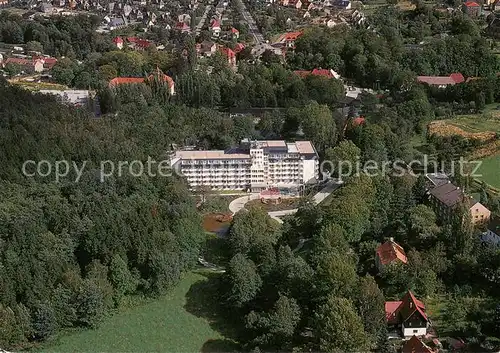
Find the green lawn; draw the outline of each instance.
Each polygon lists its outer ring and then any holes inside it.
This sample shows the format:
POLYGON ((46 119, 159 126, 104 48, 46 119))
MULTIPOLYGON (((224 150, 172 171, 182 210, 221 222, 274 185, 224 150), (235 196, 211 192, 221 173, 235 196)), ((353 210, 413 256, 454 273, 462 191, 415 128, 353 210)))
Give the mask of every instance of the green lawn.
POLYGON ((57 342, 42 348, 43 352, 191 352, 229 352, 234 350, 236 346, 232 341, 226 339, 212 327, 217 326, 214 318, 212 300, 217 298, 208 286, 211 281, 201 274, 193 273, 188 273, 172 291, 169 295, 143 305, 127 309, 108 318, 95 330, 87 330, 63 336, 57 342))
POLYGON ((491 156, 484 159, 481 161, 483 162, 478 172, 483 175, 480 179, 484 181, 488 184, 496 188, 500 188, 500 155, 494 155, 496 156, 491 156))

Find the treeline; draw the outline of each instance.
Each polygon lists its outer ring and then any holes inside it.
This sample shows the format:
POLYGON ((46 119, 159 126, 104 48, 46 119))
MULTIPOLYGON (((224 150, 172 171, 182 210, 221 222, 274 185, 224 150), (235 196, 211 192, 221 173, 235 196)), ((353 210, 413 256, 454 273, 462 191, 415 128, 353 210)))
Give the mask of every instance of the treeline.
POLYGON ((500 61, 494 54, 488 41, 480 35, 480 29, 473 20, 459 12, 449 15, 421 4, 413 11, 404 12, 394 7, 382 7, 370 20, 370 29, 348 29, 344 27, 324 28, 316 27, 305 30, 303 35, 297 39, 295 50, 287 53, 287 62, 290 67, 296 69, 331 68, 364 87, 398 89, 405 89, 409 83, 414 82, 416 75, 448 75, 455 72, 461 72, 465 77, 476 76, 486 77, 496 74, 500 67, 500 61), (429 26, 429 31, 418 29, 421 25, 429 26), (440 34, 444 32, 450 33, 445 35, 440 34))
MULTIPOLYGON (((478 230, 473 227, 466 215, 469 206, 461 205, 455 211, 450 222, 442 223, 427 203, 424 178, 405 174, 397 176, 390 171, 373 178, 363 174, 347 178, 346 183, 331 199, 317 206, 305 201, 294 216, 287 219, 280 229, 260 208, 236 214, 230 229, 226 250, 227 270, 218 287, 226 309, 230 307, 231 321, 237 328, 235 337, 246 349, 254 351, 360 351, 395 352, 396 348, 387 339, 384 305, 385 300, 399 300, 409 289, 426 303, 431 317, 440 320, 432 323, 440 336, 451 335, 465 338, 469 344, 480 345, 484 350, 498 347, 499 328, 497 278, 494 274, 500 263, 500 252, 497 248, 481 244, 478 230), (375 249, 390 238, 403 246, 408 256, 408 264, 392 264, 379 273, 375 267, 375 249), (442 307, 441 314, 431 310, 431 302, 442 307)), ((341 143, 329 152, 332 156, 365 160, 364 151, 349 141, 341 143)))
POLYGON ((29 44, 29 49, 42 52, 46 54, 61 58, 61 56, 78 59, 83 59, 95 52, 106 52, 112 48, 112 44, 108 38, 96 32, 97 27, 101 21, 99 17, 94 15, 62 16, 54 16, 49 18, 45 18, 41 16, 36 17, 35 20, 28 20, 23 18, 19 15, 10 13, 7 11, 0 11, 0 42, 4 42, 10 44, 29 44))
POLYGON ((0 144, 2 168, 0 180, 0 347, 17 349, 56 335, 60 330, 77 327, 95 327, 105 315, 120 305, 127 295, 160 295, 173 286, 184 272, 195 264, 204 237, 199 216, 186 186, 173 177, 133 177, 126 172, 120 178, 116 173, 100 182, 99 161, 146 161, 148 156, 156 160, 163 160, 171 138, 160 131, 168 131, 168 117, 162 130, 157 126, 159 116, 154 114, 128 115, 96 119, 81 111, 58 104, 53 97, 31 93, 1 82, 0 87, 0 144), (54 175, 29 177, 22 175, 22 165, 25 160, 46 160, 54 166, 55 160, 66 160, 81 167, 88 161, 77 183, 74 171, 58 183, 54 183, 54 175))

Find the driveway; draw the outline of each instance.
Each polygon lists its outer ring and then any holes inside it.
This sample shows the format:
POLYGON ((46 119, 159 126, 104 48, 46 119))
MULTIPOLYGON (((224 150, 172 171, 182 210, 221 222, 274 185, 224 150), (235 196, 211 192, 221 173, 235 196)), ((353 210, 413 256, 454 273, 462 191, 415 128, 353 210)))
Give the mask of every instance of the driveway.
MULTIPOLYGON (((320 203, 334 191, 342 185, 342 182, 331 180, 326 183, 326 184, 320 191, 313 196, 313 200, 316 205, 320 203)), ((232 201, 229 205, 229 210, 234 214, 243 209, 245 205, 248 201, 253 200, 259 199, 260 193, 252 193, 252 194, 238 198, 232 201)), ((268 215, 273 219, 280 223, 284 222, 279 218, 287 215, 291 215, 296 213, 298 209, 292 209, 288 210, 268 212, 268 215)))

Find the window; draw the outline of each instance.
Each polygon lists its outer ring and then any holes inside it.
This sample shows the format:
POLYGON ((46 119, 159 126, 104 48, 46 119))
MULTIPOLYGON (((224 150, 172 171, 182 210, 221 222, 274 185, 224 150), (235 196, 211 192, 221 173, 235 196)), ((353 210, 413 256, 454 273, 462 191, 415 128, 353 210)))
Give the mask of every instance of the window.
POLYGON ((413 330, 414 335, 415 334, 418 333, 418 330, 413 330))

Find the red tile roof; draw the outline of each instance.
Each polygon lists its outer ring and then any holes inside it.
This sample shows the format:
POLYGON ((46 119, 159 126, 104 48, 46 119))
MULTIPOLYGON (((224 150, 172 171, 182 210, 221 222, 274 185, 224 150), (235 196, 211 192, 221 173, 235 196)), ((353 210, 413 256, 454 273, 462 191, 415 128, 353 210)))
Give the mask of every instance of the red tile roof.
POLYGON ((414 336, 409 339, 409 340, 405 341, 405 342, 402 349, 402 353, 433 353, 433 350, 421 341, 418 337, 414 336))
POLYGON ((386 319, 389 324, 393 324, 397 323, 397 319, 396 314, 397 310, 400 306, 402 303, 402 301, 388 301, 386 302, 385 303, 385 307, 386 319))
POLYGON ((150 46, 153 43, 148 40, 135 37, 128 37, 126 38, 128 42, 133 44, 137 47, 146 48, 150 46))
POLYGON ((334 78, 334 76, 330 70, 324 69, 313 69, 311 73, 313 75, 317 76, 321 76, 329 78, 334 78))
POLYGON ((379 246, 376 250, 376 254, 380 261, 381 265, 386 265, 395 261, 400 261, 406 264, 408 262, 407 259, 406 254, 404 250, 400 245, 393 241, 390 240, 379 246))
POLYGON ((211 24, 211 28, 219 27, 220 29, 220 25, 219 20, 218 22, 215 18, 214 20, 212 20, 211 24))
POLYGON ((456 84, 461 83, 465 81, 465 80, 464 76, 460 73, 453 73, 449 76, 456 84))
POLYGON ((29 59, 27 58, 22 58, 10 57, 3 61, 4 66, 10 63, 15 64, 22 66, 29 67, 34 67, 37 62, 42 62, 43 64, 43 60, 38 58, 39 57, 34 57, 29 59))
POLYGON ((236 28, 232 27, 231 30, 232 33, 235 34, 239 33, 239 32, 236 28))
POLYGON ((245 45, 242 43, 237 43, 235 46, 234 52, 237 53, 238 53, 245 49, 245 45))
POLYGON ((176 29, 182 29, 180 30, 190 29, 190 27, 184 22, 177 22, 176 27, 176 29))
POLYGON ((468 1, 463 4, 467 7, 479 7, 481 6, 477 3, 473 1, 468 1))
POLYGON ((334 73, 333 75, 332 70, 324 69, 313 69, 312 71, 302 70, 297 70, 293 72, 301 77, 305 77, 309 75, 319 76, 329 78, 335 78, 334 73))
MULTIPOLYGON (((109 83, 109 87, 113 87, 124 84, 137 84, 144 83, 145 79, 142 77, 115 77, 117 78, 113 78, 109 83)), ((159 71, 156 75, 156 77, 160 76, 163 81, 168 83, 168 86, 171 88, 174 84, 174 83, 173 79, 169 76, 164 74, 159 71)), ((155 74, 150 74, 147 78, 148 82, 154 79, 155 78, 155 74)))
POLYGON ((352 125, 355 126, 359 126, 364 124, 365 122, 365 118, 361 116, 358 117, 353 119, 352 125))
POLYGON ((298 31, 294 32, 288 32, 283 34, 278 38, 278 42, 288 41, 292 41, 295 40, 300 37, 303 33, 304 32, 298 31))
POLYGON ((311 74, 311 72, 306 70, 295 70, 294 73, 302 77, 305 77, 311 74))
POLYGON ((461 73, 454 73, 449 76, 417 76, 417 81, 421 83, 426 83, 430 85, 443 86, 456 84, 461 83, 465 81, 465 79, 461 73))
POLYGON ((404 322, 409 318, 416 312, 420 314, 425 321, 429 320, 425 312, 425 305, 420 300, 416 299, 412 292, 408 291, 402 299, 401 301, 390 301, 385 303, 386 318, 389 324, 400 324, 404 322))
POLYGON ((122 38, 118 36, 118 37, 113 38, 113 42, 116 44, 123 43, 123 39, 122 38))
POLYGON ((108 85, 113 87, 118 85, 127 84, 133 84, 144 83, 144 78, 142 77, 115 77, 117 78, 113 78, 109 83, 110 84, 108 85))
POLYGON ((236 53, 232 50, 230 48, 224 47, 219 48, 219 49, 226 57, 230 58, 234 58, 236 55, 236 53))
POLYGON ((32 58, 34 61, 39 60, 43 61, 44 68, 49 69, 50 69, 57 63, 57 59, 52 57, 33 56, 33 58, 32 58))

